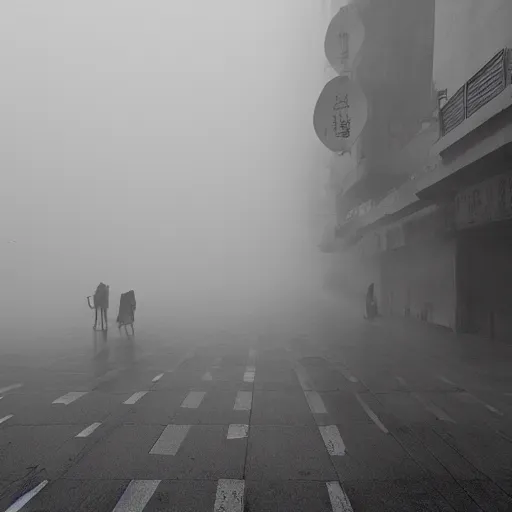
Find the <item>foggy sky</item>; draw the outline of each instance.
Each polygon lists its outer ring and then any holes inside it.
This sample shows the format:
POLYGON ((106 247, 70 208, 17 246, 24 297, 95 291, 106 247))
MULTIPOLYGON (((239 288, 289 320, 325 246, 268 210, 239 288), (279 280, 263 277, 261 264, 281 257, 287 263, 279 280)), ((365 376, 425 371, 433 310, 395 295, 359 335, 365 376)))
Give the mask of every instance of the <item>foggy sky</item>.
POLYGON ((101 280, 112 286, 110 318, 115 317, 120 292, 135 288, 141 311, 159 308, 161 313, 215 307, 226 310, 253 301, 264 303, 308 279, 315 242, 308 231, 311 175, 319 150, 311 125, 312 110, 321 87, 323 66, 321 5, 317 0, 191 1, 90 0, 86 2, 18 0, 0 3, 1 116, 0 120, 2 185, 0 202, 2 303, 2 318, 29 320, 42 316, 55 319, 87 315, 85 299, 101 280))

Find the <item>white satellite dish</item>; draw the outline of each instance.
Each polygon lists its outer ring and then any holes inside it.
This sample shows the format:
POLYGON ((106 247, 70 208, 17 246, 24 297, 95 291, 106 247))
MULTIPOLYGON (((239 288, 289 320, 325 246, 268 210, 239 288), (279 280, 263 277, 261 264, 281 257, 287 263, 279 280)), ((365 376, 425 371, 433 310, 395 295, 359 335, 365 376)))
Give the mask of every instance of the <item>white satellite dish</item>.
POLYGON ((332 67, 339 75, 351 71, 355 59, 361 47, 365 37, 365 29, 354 3, 342 7, 339 11, 332 19, 328 27, 325 38, 324 47, 326 57, 332 67))
POLYGON ((368 109, 366 97, 360 87, 346 76, 338 76, 327 83, 321 93, 317 101, 314 112, 313 121, 315 131, 321 142, 330 150, 334 152, 348 152, 360 135, 367 121, 368 109))

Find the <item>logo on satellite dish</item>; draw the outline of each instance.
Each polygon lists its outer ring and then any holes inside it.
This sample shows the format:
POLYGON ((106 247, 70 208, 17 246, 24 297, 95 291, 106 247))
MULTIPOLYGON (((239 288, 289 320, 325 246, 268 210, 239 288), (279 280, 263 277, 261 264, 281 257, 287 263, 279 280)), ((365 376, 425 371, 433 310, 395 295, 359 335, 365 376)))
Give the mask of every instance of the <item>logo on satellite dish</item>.
POLYGON ((358 138, 366 124, 367 116, 367 100, 362 90, 355 82, 344 76, 340 76, 333 79, 326 84, 320 95, 315 107, 313 122, 316 134, 324 145, 333 152, 347 152, 358 138))
POLYGON ((327 30, 324 45, 325 55, 330 64, 338 74, 346 73, 351 71, 354 61, 361 47, 365 37, 365 28, 359 16, 355 5, 350 4, 341 8, 339 12, 332 18, 327 30))

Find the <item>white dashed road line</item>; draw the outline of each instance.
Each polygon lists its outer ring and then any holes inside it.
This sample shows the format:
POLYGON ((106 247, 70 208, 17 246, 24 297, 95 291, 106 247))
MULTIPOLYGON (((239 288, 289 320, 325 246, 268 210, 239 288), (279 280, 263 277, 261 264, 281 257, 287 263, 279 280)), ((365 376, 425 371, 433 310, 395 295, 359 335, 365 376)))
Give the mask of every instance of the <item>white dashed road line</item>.
POLYGON ((454 394, 457 399, 465 403, 472 403, 481 405, 494 414, 499 416, 503 416, 502 412, 493 406, 486 403, 474 395, 468 392, 460 392, 454 394))
POLYGON ((8 415, 2 418, 0 418, 0 424, 1 424, 7 421, 13 417, 13 415, 11 414, 9 415, 8 415))
POLYGON ((39 485, 16 500, 5 512, 17 512, 20 510, 35 496, 48 484, 48 480, 45 480, 39 484, 39 485))
POLYGON ((356 377, 351 374, 347 369, 341 366, 338 366, 337 369, 343 376, 345 379, 352 383, 358 383, 359 381, 356 377))
POLYGON ((149 453, 155 455, 169 455, 174 456, 178 451, 182 443, 185 439, 191 427, 190 425, 168 425, 155 443, 149 453))
POLYGON ((243 379, 245 383, 250 383, 254 382, 255 378, 255 367, 253 366, 247 366, 246 370, 245 371, 243 379))
POLYGON ((400 385, 401 386, 405 388, 407 387, 407 383, 406 383, 405 379, 399 376, 396 376, 396 379, 397 381, 400 385))
POLYGON ((310 409, 313 414, 326 414, 327 410, 323 401, 321 397, 318 392, 314 391, 304 391, 305 397, 308 403, 310 409))
POLYGON ((0 388, 0 394, 2 394, 12 390, 17 389, 23 386, 23 384, 21 383, 16 384, 10 385, 6 387, 0 388))
POLYGON ((354 512, 352 507, 349 499, 339 482, 335 481, 336 482, 327 482, 326 484, 333 512, 354 512))
POLYGON ((345 455, 346 448, 336 425, 330 425, 328 426, 318 426, 325 445, 328 451, 329 455, 334 456, 341 456, 345 455))
POLYGON ((147 394, 147 391, 140 391, 142 392, 137 392, 132 395, 124 402, 123 403, 127 405, 132 405, 134 404, 147 394))
POLYGON ((113 512, 142 512, 156 490, 161 480, 132 480, 129 484, 113 510, 113 512))
POLYGON ((165 375, 162 373, 157 375, 152 379, 152 382, 157 382, 165 375))
POLYGON ((378 417, 364 401, 359 394, 360 393, 355 393, 355 395, 358 401, 363 409, 373 422, 377 425, 380 430, 386 434, 390 433, 389 432, 382 422, 380 420, 378 417))
POLYGON ((199 407, 205 396, 207 392, 191 391, 183 401, 181 405, 182 408, 190 408, 194 409, 199 407))
POLYGON ((219 479, 217 487, 216 498, 214 506, 214 512, 242 512, 244 508, 244 493, 245 483, 243 480, 223 479, 219 479))
POLYGON ((302 367, 298 366, 294 369, 300 384, 303 391, 308 391, 313 389, 313 386, 310 380, 306 370, 302 367))
POLYGON ((55 404, 59 404, 68 405, 82 397, 86 395, 88 393, 86 392, 70 392, 56 399, 51 403, 55 404))
POLYGON ((445 383, 453 386, 457 386, 454 382, 447 378, 443 376, 438 376, 438 379, 445 383))
POLYGON ((252 392, 248 391, 239 391, 237 394, 233 410, 250 410, 252 403, 252 392))
POLYGON ((437 417, 441 421, 449 422, 452 423, 456 423, 446 412, 436 405, 426 400, 417 393, 411 393, 411 396, 421 403, 425 408, 427 410, 437 417))
POLYGON ((227 437, 228 441, 230 439, 240 439, 244 438, 248 436, 249 425, 245 424, 230 424, 228 430, 227 437))
POLYGON ((100 422, 96 422, 91 424, 91 425, 87 427, 78 434, 77 433, 76 437, 83 438, 87 437, 95 431, 101 424, 100 422))

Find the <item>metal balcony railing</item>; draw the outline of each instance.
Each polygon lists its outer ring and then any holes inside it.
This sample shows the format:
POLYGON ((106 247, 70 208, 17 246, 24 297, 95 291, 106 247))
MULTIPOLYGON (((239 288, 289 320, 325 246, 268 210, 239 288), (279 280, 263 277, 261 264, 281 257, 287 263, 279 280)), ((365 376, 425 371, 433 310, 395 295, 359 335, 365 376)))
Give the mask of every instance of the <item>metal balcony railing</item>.
POLYGON ((454 94, 440 110, 440 133, 441 137, 445 135, 455 128, 472 115, 488 102, 497 96, 511 83, 512 71, 512 49, 506 48, 500 51, 489 61, 454 94))

